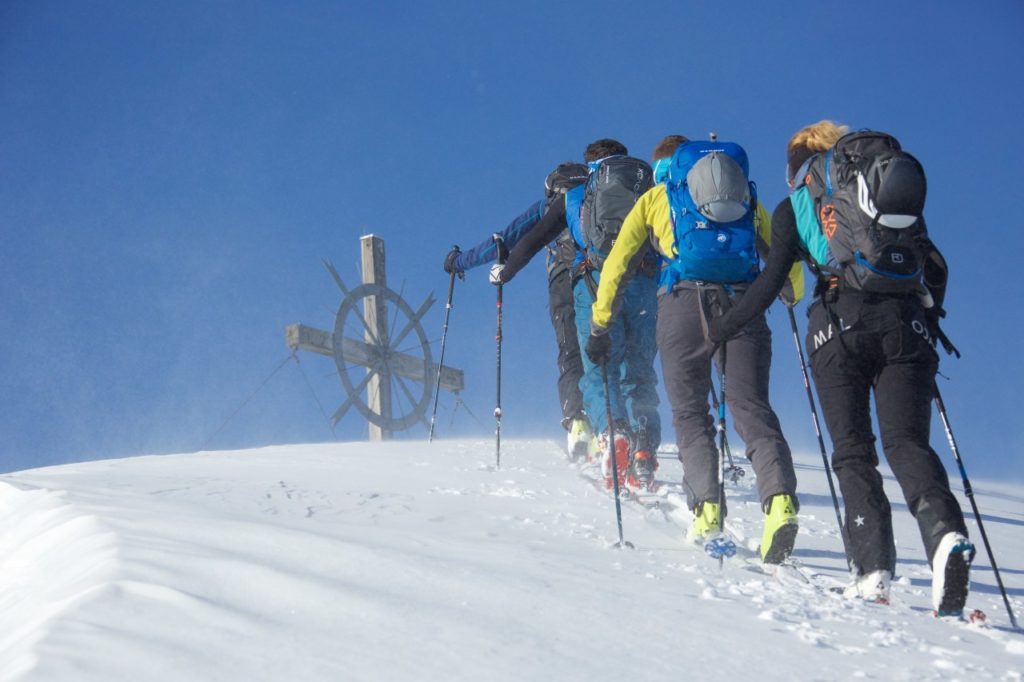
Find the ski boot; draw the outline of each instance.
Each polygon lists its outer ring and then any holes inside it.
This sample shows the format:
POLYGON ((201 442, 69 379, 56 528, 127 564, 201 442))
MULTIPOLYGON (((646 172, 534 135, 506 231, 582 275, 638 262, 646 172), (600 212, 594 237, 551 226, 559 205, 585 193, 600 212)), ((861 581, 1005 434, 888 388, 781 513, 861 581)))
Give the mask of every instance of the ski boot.
POLYGON ((791 554, 795 541, 798 529, 795 500, 792 496, 785 494, 779 494, 770 498, 765 513, 764 529, 760 549, 762 561, 767 564, 780 564, 791 554))
POLYGON ((933 561, 932 602, 936 616, 962 618, 969 589, 969 577, 970 567, 975 555, 975 547, 962 533, 950 532, 943 536, 936 550, 933 561))
POLYGON ((687 541, 702 544, 706 553, 713 558, 720 559, 731 557, 736 554, 737 548, 734 540, 724 532, 724 525, 720 517, 720 508, 718 503, 709 501, 702 502, 693 510, 694 518, 693 522, 687 531, 687 541))
POLYGON ((613 449, 616 457, 615 466, 618 476, 618 483, 620 487, 624 486, 629 467, 631 446, 628 434, 628 425, 616 425, 615 429, 613 446, 609 447, 609 436, 608 432, 603 433, 599 439, 601 454, 601 471, 608 489, 613 489, 613 467, 611 458, 613 449))
POLYGON ((861 575, 854 575, 852 583, 844 589, 843 596, 848 598, 859 599, 872 603, 889 605, 891 574, 889 570, 877 570, 861 575))
POLYGON ((568 457, 571 462, 579 462, 588 460, 594 436, 588 420, 581 415, 572 419, 568 425, 568 433, 567 437, 568 443, 568 457))
POLYGON ((646 418, 640 418, 634 451, 631 456, 631 461, 627 483, 630 487, 638 490, 653 491, 655 487, 655 479, 654 474, 658 467, 657 458, 651 447, 646 428, 646 418))
POLYGON ((719 510, 719 505, 714 502, 706 501, 698 505, 692 512, 694 516, 694 520, 687 530, 687 540, 694 542, 702 542, 713 533, 720 531, 719 510))

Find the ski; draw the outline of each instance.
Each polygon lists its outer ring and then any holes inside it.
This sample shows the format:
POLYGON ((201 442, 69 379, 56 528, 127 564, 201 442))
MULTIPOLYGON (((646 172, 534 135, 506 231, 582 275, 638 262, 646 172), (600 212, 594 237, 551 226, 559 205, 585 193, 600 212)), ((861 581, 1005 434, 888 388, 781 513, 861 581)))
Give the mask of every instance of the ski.
MULTIPOLYGON (((643 507, 649 510, 660 509, 663 498, 655 493, 647 492, 628 487, 624 485, 619 488, 619 499, 624 502, 629 502, 643 507)), ((579 476, 592 485, 597 492, 608 495, 614 495, 613 487, 608 484, 602 475, 593 476, 590 471, 595 467, 595 463, 584 463, 579 470, 579 476)))
POLYGON ((968 610, 964 609, 962 613, 956 614, 940 615, 939 611, 932 611, 933 616, 938 620, 945 622, 964 625, 981 628, 989 628, 990 626, 988 622, 987 615, 979 609, 968 610))
POLYGON ((810 588, 820 592, 823 597, 838 598, 842 599, 844 588, 829 577, 816 572, 791 557, 778 564, 765 564, 757 554, 746 559, 749 570, 766 575, 782 585, 802 589, 810 588))

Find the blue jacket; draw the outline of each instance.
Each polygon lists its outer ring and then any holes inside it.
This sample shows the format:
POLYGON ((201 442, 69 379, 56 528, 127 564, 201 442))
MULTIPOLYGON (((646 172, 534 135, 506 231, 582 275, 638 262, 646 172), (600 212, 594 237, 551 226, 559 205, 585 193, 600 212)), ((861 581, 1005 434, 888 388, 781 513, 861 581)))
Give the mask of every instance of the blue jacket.
MULTIPOLYGON (((506 228, 500 232, 507 248, 511 250, 521 237, 539 222, 544 212, 545 202, 541 200, 534 203, 513 220, 506 228)), ((495 261, 497 255, 495 242, 492 236, 470 249, 461 253, 454 262, 454 267, 457 272, 463 272, 481 265, 495 261)))
MULTIPOLYGON (((499 233, 503 238, 506 248, 510 251, 529 233, 539 224, 549 207, 548 202, 540 199, 524 211, 499 233)), ((459 254, 453 264, 457 272, 463 272, 478 266, 496 261, 497 251, 493 235, 470 249, 459 254)), ((550 279, 573 264, 566 261, 564 255, 565 249, 560 249, 558 236, 544 239, 548 243, 547 268, 550 279)), ((562 199, 562 195, 556 195, 556 199, 562 199)))

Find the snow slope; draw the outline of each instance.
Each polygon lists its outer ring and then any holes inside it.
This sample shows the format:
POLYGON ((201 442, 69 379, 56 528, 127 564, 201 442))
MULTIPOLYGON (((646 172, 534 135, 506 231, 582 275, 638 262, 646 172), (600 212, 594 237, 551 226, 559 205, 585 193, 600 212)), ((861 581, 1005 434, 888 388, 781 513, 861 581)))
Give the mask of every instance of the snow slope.
MULTIPOLYGON (((811 584, 767 576, 742 555, 719 565, 682 540, 687 513, 623 505, 624 532, 635 550, 609 549, 617 537, 613 502, 566 464, 559 444, 533 441, 503 442, 501 470, 495 470, 493 441, 306 445, 90 462, 0 476, 0 680, 588 680, 750 679, 759 680, 1022 680, 1024 634, 1013 632, 959 481, 955 483, 979 546, 969 606, 986 610, 992 627, 985 629, 937 621, 928 612, 930 575, 915 527, 888 472, 886 481, 894 504, 900 565, 891 607, 850 602, 811 584)), ((819 454, 797 456, 803 508, 795 558, 827 580, 845 581, 845 562, 819 454)), ((1004 484, 972 481, 1017 619, 1024 616, 1024 489, 1004 484)), ((746 476, 728 489, 731 527, 751 550, 760 538, 760 514, 748 465, 746 476)), ((674 493, 682 472, 673 455, 662 454, 658 478, 674 493)))

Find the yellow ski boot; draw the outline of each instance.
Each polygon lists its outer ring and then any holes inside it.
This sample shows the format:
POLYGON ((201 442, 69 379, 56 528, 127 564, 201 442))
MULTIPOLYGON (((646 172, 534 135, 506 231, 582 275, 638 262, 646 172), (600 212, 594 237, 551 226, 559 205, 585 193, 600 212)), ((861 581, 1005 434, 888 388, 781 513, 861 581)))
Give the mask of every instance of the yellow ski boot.
POLYGON ((770 498, 765 515, 765 520, 760 552, 764 563, 769 564, 778 564, 783 562, 792 552, 798 530, 797 508, 794 498, 784 493, 770 498))
POLYGON ((589 423, 585 418, 575 418, 571 422, 567 438, 568 442, 568 447, 569 459, 574 462, 586 461, 588 459, 594 435, 589 423))
POLYGON ((693 522, 687 531, 687 541, 696 542, 702 541, 713 533, 717 533, 720 529, 719 514, 719 507, 718 503, 707 501, 700 504, 694 512, 694 518, 693 522))

